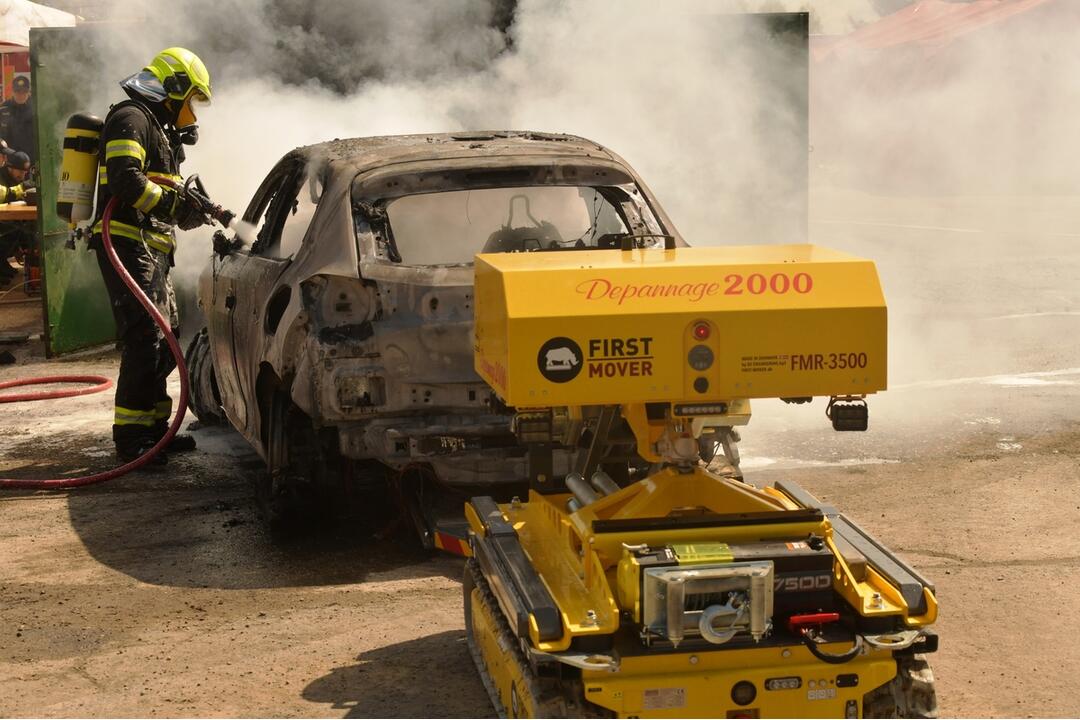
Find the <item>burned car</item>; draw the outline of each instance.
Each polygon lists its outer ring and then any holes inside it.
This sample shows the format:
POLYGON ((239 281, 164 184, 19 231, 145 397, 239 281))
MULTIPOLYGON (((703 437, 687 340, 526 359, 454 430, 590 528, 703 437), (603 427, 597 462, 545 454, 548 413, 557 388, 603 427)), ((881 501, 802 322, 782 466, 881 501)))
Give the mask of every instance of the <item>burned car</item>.
POLYGON ((229 422, 260 453, 268 468, 258 493, 270 523, 287 524, 321 491, 411 474, 444 487, 473 488, 512 483, 526 477, 525 454, 511 427, 512 415, 473 370, 473 257, 480 252, 551 252, 684 243, 650 191, 626 162, 601 145, 579 137, 528 131, 377 137, 337 140, 294 150, 277 163, 256 192, 242 218, 258 228, 256 242, 242 247, 220 235, 214 242, 218 251, 199 279, 198 300, 208 322, 187 350, 194 413, 204 422, 229 422))

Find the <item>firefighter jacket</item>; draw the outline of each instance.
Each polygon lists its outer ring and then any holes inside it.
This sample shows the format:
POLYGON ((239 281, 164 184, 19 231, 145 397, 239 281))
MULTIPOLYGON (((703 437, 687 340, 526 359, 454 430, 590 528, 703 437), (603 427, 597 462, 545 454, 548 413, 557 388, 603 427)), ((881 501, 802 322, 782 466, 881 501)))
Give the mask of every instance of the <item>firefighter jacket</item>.
POLYGON ((0 185, 0 204, 21 200, 25 197, 25 191, 22 185, 6 186, 0 185))
POLYGON ((113 106, 106 118, 100 142, 99 159, 99 182, 94 229, 95 236, 100 235, 102 219, 106 205, 114 195, 118 198, 118 204, 113 213, 109 230, 112 239, 121 238, 144 243, 151 248, 165 254, 171 254, 175 247, 175 215, 181 203, 177 193, 160 180, 180 182, 179 167, 180 145, 171 143, 163 124, 150 108, 132 99, 113 106))
POLYGON ((0 204, 21 200, 25 198, 26 194, 26 190, 23 184, 23 180, 17 180, 11 173, 9 166, 0 167, 0 204))

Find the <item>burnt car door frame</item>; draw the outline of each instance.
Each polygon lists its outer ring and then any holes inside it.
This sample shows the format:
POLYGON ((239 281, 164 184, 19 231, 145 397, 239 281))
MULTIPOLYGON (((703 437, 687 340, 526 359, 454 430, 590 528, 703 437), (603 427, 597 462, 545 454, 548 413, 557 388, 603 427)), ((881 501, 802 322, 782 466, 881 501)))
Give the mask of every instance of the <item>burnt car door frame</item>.
POLYGON ((267 258, 261 254, 273 246, 274 232, 279 236, 292 201, 297 195, 296 178, 303 175, 304 163, 302 158, 290 154, 277 163, 260 185, 243 215, 245 221, 257 226, 263 221, 255 243, 251 247, 236 250, 218 262, 214 275, 215 297, 222 297, 222 308, 215 306, 212 333, 219 338, 214 344, 213 360, 219 383, 223 386, 222 401, 226 414, 234 425, 242 428, 250 423, 257 404, 254 399, 253 372, 251 367, 256 361, 262 348, 246 330, 253 326, 261 329, 256 317, 264 308, 257 291, 258 281, 269 271, 276 279, 290 263, 290 258, 267 258), (290 204, 278 199, 289 195, 291 190, 290 204))

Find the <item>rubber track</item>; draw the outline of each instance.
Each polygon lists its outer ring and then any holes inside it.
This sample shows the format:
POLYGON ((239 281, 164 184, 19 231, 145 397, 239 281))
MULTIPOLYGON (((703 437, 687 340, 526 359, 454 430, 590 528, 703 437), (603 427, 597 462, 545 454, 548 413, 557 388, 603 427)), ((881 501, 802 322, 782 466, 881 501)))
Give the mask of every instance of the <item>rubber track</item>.
MULTIPOLYGON (((559 688, 555 679, 542 679, 536 676, 522 650, 518 639, 513 633, 475 559, 466 561, 465 572, 473 587, 479 589, 481 601, 488 612, 497 619, 498 640, 513 649, 513 658, 521 675, 529 684, 528 690, 537 708, 537 717, 548 718, 589 717, 610 717, 614 716, 604 709, 574 697, 580 690, 580 683, 568 688, 559 688)), ((508 717, 507 708, 503 707, 494 683, 485 665, 480 648, 475 642, 471 631, 467 631, 467 646, 497 715, 503 718, 508 717)), ((465 607, 471 628, 471 601, 466 598, 465 607)), ((469 582, 464 582, 463 589, 469 594, 469 582)))
POLYGON ((933 673, 927 661, 922 656, 899 656, 897 660, 897 675, 893 680, 866 694, 863 700, 863 718, 938 718, 938 710, 933 673))

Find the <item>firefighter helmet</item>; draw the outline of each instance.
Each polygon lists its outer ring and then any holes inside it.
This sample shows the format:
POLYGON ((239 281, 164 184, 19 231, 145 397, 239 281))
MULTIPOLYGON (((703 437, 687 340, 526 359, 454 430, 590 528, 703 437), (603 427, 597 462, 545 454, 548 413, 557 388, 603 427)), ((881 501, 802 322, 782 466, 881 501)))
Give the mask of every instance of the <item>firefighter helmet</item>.
POLYGON ((180 102, 187 100, 192 93, 200 93, 206 101, 211 100, 211 84, 209 74, 203 62, 191 51, 178 47, 172 47, 158 53, 145 69, 151 72, 161 84, 170 99, 180 102))
POLYGON ((159 52, 149 64, 139 72, 122 81, 121 85, 132 98, 147 102, 166 104, 176 128, 192 127, 196 121, 194 104, 201 102, 209 102, 211 97, 210 77, 205 65, 195 54, 185 48, 173 47, 159 52))

